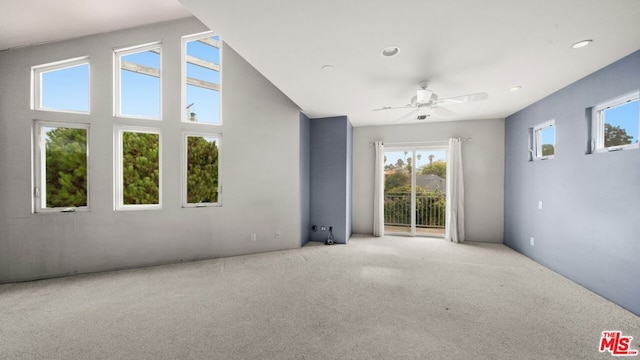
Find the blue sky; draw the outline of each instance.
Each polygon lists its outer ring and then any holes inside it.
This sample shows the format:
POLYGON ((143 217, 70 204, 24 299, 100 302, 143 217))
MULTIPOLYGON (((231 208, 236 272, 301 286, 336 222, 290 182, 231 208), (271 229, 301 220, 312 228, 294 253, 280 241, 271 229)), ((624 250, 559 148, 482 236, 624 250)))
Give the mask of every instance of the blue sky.
MULTIPOLYGON (((42 73, 42 107, 47 109, 80 111, 85 112, 89 111, 89 66, 85 64, 48 72, 42 73)), ((158 118, 160 114, 160 79, 150 76, 127 71, 121 71, 122 95, 121 113, 128 115, 158 118)), ((198 122, 213 123, 220 123, 220 101, 219 92, 188 85, 186 89, 186 105, 194 104, 189 111, 196 113, 198 122)), ((220 61, 220 50, 196 41, 189 41, 187 45, 187 54, 219 65, 220 61)), ((160 69, 160 55, 149 51, 123 55, 123 60, 153 68, 160 69)), ((220 73, 215 71, 188 63, 186 71, 188 77, 220 84, 220 73)), ((219 42, 219 36, 212 37, 219 42)), ((165 76, 167 71, 172 71, 164 68, 165 76)), ((165 114, 165 120, 169 120, 165 114)))
POLYGON ((625 129, 628 135, 633 136, 632 143, 637 143, 638 141, 639 126, 638 121, 640 114, 640 100, 626 103, 622 105, 609 109, 605 111, 605 123, 609 123, 613 126, 619 126, 625 129))
POLYGON ((41 85, 42 89, 41 104, 42 108, 58 110, 69 110, 85 112, 89 111, 89 66, 84 64, 49 72, 41 73, 41 85))
POLYGON ((549 127, 541 129, 541 136, 542 144, 550 144, 555 145, 555 140, 554 142, 556 128, 554 125, 553 127, 549 127))

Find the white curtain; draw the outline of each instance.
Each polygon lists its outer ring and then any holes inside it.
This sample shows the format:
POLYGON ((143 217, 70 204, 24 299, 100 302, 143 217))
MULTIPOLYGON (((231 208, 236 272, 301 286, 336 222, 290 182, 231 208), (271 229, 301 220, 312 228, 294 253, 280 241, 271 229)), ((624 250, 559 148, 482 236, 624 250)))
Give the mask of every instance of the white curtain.
POLYGON ((461 139, 457 138, 450 138, 448 149, 446 175, 447 179, 446 202, 446 206, 447 210, 445 239, 457 243, 465 241, 464 218, 464 189, 461 144, 461 139))
POLYGON ((374 211, 373 222, 373 236, 380 237, 384 235, 384 146, 382 141, 376 141, 374 144, 375 149, 374 182, 374 202, 373 207, 374 211))

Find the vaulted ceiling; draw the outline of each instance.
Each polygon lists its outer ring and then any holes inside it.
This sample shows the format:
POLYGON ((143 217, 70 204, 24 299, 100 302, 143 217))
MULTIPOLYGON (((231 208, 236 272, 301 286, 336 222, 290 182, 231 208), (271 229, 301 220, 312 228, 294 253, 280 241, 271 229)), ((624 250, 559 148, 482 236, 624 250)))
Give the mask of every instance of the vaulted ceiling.
POLYGON ((415 94, 421 81, 430 80, 429 87, 441 98, 483 92, 490 96, 485 101, 447 106, 456 114, 435 115, 422 122, 476 119, 503 118, 640 48, 640 1, 636 0, 514 0, 325 0, 321 1, 291 0, 260 1, 256 0, 146 0, 63 0, 54 2, 45 0, 24 0, 17 2, 3 2, 0 14, 0 49, 79 36, 194 15, 212 29, 311 117, 347 115, 355 126, 409 123, 419 122, 413 118, 398 119, 409 111, 404 109, 373 112, 375 108, 406 105, 415 94), (380 51, 391 44, 401 49, 396 57, 383 57, 380 51), (594 41, 588 46, 574 50, 570 45, 586 38, 594 41), (331 65, 332 71, 321 70, 324 65, 331 65), (517 91, 509 91, 516 86, 522 87, 517 91))

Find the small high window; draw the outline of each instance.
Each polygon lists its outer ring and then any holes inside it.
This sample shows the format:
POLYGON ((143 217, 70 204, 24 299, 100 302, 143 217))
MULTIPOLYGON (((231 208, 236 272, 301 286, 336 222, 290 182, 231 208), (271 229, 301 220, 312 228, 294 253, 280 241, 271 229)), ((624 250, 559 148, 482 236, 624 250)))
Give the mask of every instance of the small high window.
POLYGON ((85 124, 59 123, 48 122, 36 122, 34 127, 35 149, 34 165, 35 184, 34 195, 36 212, 55 211, 73 211, 88 207, 88 138, 89 126, 85 124))
POLYGON ((116 62, 115 81, 116 85, 115 108, 115 115, 119 117, 127 117, 159 120, 162 118, 161 111, 161 47, 159 43, 118 50, 115 53, 116 62))
POLYGON ((219 179, 220 135, 216 134, 208 134, 186 133, 184 140, 185 150, 184 154, 183 195, 183 207, 197 207, 218 205, 220 201, 219 197, 220 189, 219 179))
POLYGON ((160 130, 156 129, 133 127, 116 127, 116 161, 115 194, 116 198, 115 205, 116 210, 145 209, 157 209, 161 207, 161 143, 160 130))
POLYGON ((636 92, 605 102, 594 107, 592 113, 592 136, 591 143, 593 152, 610 151, 638 148, 638 139, 640 123, 640 92, 636 92))
POLYGON ((555 154, 555 120, 550 120, 534 127, 532 132, 533 136, 532 147, 531 151, 533 160, 544 160, 553 158, 555 154))
POLYGON ((207 33, 192 35, 183 38, 183 108, 182 121, 185 122, 221 125, 220 115, 221 69, 221 41, 219 36, 207 31, 207 33))
POLYGON ((87 56, 81 58, 71 59, 32 67, 32 101, 31 108, 36 110, 70 112, 79 113, 89 113, 89 64, 87 56))

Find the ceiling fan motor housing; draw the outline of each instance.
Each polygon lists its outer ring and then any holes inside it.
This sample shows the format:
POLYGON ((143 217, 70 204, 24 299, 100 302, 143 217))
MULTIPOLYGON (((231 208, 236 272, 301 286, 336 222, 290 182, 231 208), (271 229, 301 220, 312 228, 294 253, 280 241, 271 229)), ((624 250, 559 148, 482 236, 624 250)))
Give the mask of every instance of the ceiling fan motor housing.
POLYGON ((418 89, 417 92, 416 99, 417 103, 427 103, 431 101, 431 96, 432 98, 433 91, 426 89, 418 89))

